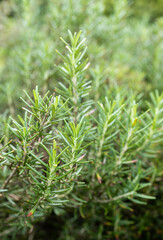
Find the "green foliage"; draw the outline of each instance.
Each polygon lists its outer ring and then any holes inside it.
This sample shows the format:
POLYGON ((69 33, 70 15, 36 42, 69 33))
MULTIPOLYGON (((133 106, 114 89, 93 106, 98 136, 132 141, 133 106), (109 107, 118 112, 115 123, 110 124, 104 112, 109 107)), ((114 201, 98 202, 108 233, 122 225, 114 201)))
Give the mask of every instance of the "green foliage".
POLYGON ((0 73, 1 77, 0 88, 1 107, 0 132, 0 215, 1 220, 0 229, 0 239, 46 239, 49 231, 58 239, 99 239, 160 239, 163 235, 161 218, 162 214, 162 193, 163 189, 161 183, 163 172, 162 162, 163 122, 162 41, 162 18, 157 18, 154 23, 148 22, 156 18, 156 13, 148 13, 144 18, 140 19, 140 14, 137 10, 140 2, 116 1, 84 1, 65 0, 57 1, 20 1, 14 0, 9 2, 1 1, 0 6, 2 10, 0 44, 4 45, 0 53, 0 73), (59 39, 60 32, 63 37, 59 39))
POLYGON ((151 19, 149 20, 153 20, 157 18, 162 16, 162 12, 161 10, 163 6, 163 2, 159 0, 154 1, 150 0, 149 1, 145 0, 142 1, 138 0, 132 0, 131 3, 132 5, 133 3, 134 12, 133 10, 134 14, 134 15, 141 16, 142 14, 149 18, 151 19))

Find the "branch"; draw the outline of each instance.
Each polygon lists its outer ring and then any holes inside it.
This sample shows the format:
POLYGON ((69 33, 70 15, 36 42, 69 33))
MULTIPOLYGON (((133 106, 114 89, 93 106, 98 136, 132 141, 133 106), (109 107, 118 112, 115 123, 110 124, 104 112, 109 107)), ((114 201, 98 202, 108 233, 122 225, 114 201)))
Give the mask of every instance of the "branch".
POLYGON ((5 189, 6 187, 9 183, 11 179, 14 175, 16 172, 17 168, 15 167, 12 171, 8 177, 5 181, 4 184, 3 184, 1 189, 5 189))

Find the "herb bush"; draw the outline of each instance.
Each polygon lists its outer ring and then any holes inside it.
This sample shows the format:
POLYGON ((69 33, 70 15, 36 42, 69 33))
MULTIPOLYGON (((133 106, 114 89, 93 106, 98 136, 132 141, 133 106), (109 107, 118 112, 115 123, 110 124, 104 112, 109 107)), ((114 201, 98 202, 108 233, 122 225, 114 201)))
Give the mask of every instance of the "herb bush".
POLYGON ((140 19, 135 6, 130 5, 127 1, 59 1, 16 1, 2 2, 0 6, 2 10, 1 21, 2 34, 0 40, 3 47, 0 52, 1 91, 0 95, 2 112, 0 122, 1 141, 0 146, 0 239, 47 239, 84 239, 159 239, 163 236, 162 227, 162 194, 163 188, 161 184, 163 171, 161 160, 162 156, 163 122, 163 74, 161 66, 162 60, 162 19, 158 18, 152 23, 153 14, 140 19), (59 41, 59 35, 64 36, 59 41))

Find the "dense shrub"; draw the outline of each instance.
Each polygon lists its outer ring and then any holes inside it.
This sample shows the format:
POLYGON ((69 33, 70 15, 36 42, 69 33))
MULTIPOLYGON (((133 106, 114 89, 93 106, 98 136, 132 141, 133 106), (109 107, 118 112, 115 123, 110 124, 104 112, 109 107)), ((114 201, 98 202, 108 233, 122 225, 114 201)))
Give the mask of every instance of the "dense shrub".
MULTIPOLYGON (((41 1, 14 0, 0 2, 1 13, 0 58, 0 89, 1 108, 0 131, 1 136, 0 171, 0 239, 47 239, 66 239, 70 240, 77 239, 159 239, 163 236, 161 219, 163 214, 162 199, 163 186, 161 185, 163 170, 161 161, 162 157, 163 123, 163 75, 162 64, 163 32, 162 28, 163 22, 159 12, 161 1, 155 5, 158 10, 154 11, 153 4, 148 6, 150 10, 142 17, 139 7, 139 1, 85 1, 81 0, 41 1), (60 35, 64 38, 59 39, 60 35)), ((140 1, 145 7, 147 1, 140 1)))

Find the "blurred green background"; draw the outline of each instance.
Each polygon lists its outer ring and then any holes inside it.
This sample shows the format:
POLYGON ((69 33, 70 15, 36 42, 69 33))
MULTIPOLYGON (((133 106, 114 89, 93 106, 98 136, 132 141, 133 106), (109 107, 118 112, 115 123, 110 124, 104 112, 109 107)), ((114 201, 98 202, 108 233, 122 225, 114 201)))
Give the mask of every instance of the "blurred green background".
POLYGON ((3 113, 8 108, 11 114, 17 112, 19 104, 19 98, 22 94, 22 89, 31 90, 37 85, 44 91, 55 88, 59 77, 54 64, 58 64, 60 60, 55 51, 56 48, 62 51, 63 47, 59 37, 67 38, 67 31, 69 28, 72 32, 82 30, 83 36, 87 38, 88 54, 91 63, 90 78, 96 77, 98 75, 104 75, 103 77, 109 78, 109 83, 116 85, 125 85, 137 91, 142 90, 146 92, 157 88, 161 91, 163 88, 163 70, 162 66, 163 60, 163 19, 162 17, 163 1, 159 0, 154 1, 140 0, 135 1, 119 0, 115 1, 111 0, 103 0, 99 1, 95 0, 62 0, 58 1, 48 0, 23 1, 15 0, 1 1, 0 2, 0 69, 0 108, 3 113))

